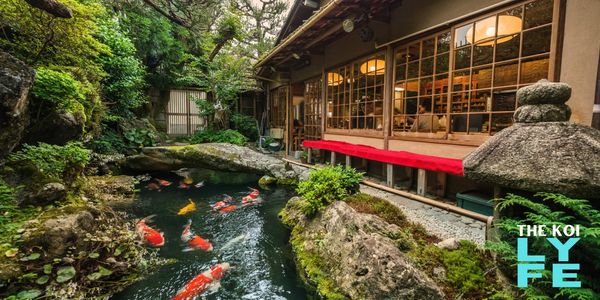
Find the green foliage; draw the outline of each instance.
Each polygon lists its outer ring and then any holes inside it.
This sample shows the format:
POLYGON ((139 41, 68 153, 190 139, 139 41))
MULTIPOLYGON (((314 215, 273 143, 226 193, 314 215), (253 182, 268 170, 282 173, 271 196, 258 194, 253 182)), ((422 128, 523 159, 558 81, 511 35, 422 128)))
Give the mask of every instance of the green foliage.
POLYGON ((53 65, 62 66, 72 66, 82 70, 85 77, 92 82, 97 82, 104 74, 96 58, 101 54, 111 51, 96 38, 97 28, 96 20, 106 12, 98 1, 60 0, 73 11, 73 18, 67 19, 57 18, 39 9, 32 8, 21 0, 0 0, 0 29, 0 47, 33 66, 53 65))
POLYGON ((232 128, 243 134, 249 141, 253 141, 257 140, 258 136, 258 132, 255 119, 253 117, 237 113, 233 113, 230 120, 231 122, 232 128))
POLYGON ((71 142, 64 146, 52 145, 40 143, 36 146, 28 145, 24 145, 22 150, 9 155, 8 161, 14 165, 22 167, 31 167, 41 174, 45 175, 50 181, 66 182, 68 183, 73 180, 78 176, 82 174, 84 168, 89 160, 90 151, 83 148, 81 144, 76 142, 71 142))
POLYGON ((99 56, 99 61, 107 75, 102 81, 102 91, 103 97, 109 104, 110 113, 122 117, 130 117, 134 109, 138 108, 147 102, 147 98, 144 93, 145 81, 145 71, 141 61, 136 56, 136 49, 134 44, 127 36, 118 22, 118 19, 108 19, 102 23, 98 36, 101 41, 110 47, 111 53, 99 56))
POLYGON ((348 196, 358 191, 358 187, 363 175, 354 168, 339 166, 327 166, 316 170, 312 170, 308 179, 300 182, 296 190, 300 196, 304 198, 307 202, 302 208, 303 213, 307 216, 312 216, 333 202, 342 200, 348 196))
POLYGON ((456 251, 444 251, 442 258, 444 265, 447 269, 447 280, 450 285, 457 287, 461 292, 466 294, 484 290, 486 286, 486 280, 484 276, 485 270, 481 267, 485 265, 482 260, 482 256, 475 244, 467 241, 460 241, 460 248, 456 251))
POLYGON ((407 227, 412 225, 407 220, 405 216, 399 208, 388 201, 363 193, 357 193, 345 198, 344 201, 358 212, 372 214, 379 216, 387 222, 402 227, 407 227))
POLYGON ((131 148, 124 142, 123 137, 111 129, 106 126, 104 126, 101 134, 97 137, 92 140, 87 146, 95 152, 103 154, 111 154, 124 153, 131 148))
POLYGON ((32 89, 32 94, 42 102, 37 105, 42 105, 47 109, 51 109, 56 110, 63 109, 69 112, 81 112, 85 117, 84 108, 81 103, 85 101, 80 82, 74 79, 70 73, 56 71, 43 67, 36 69, 36 77, 32 89))
MULTIPOLYGON (((498 210, 504 210, 510 207, 516 207, 524 213, 520 216, 511 218, 504 217, 496 222, 496 226, 499 230, 500 242, 488 242, 486 247, 498 254, 498 259, 504 264, 510 276, 515 277, 517 260, 516 242, 519 235, 518 225, 546 225, 548 237, 553 225, 580 225, 580 240, 570 251, 569 259, 576 262, 582 262, 578 277, 582 284, 581 289, 552 288, 552 271, 546 270, 543 274, 543 278, 536 280, 523 290, 523 294, 528 298, 547 299, 551 298, 560 299, 600 299, 600 285, 597 281, 597 274, 600 274, 600 211, 590 205, 588 200, 574 199, 559 194, 549 193, 536 193, 533 200, 512 194, 498 200, 498 210)), ((543 238, 530 238, 529 252, 545 256, 547 262, 557 261, 557 253, 554 247, 543 238)))
POLYGON ((196 144, 201 143, 228 143, 238 145, 245 145, 247 141, 246 137, 237 131, 233 130, 223 130, 215 131, 207 130, 203 130, 195 133, 189 139, 190 143, 196 144))
POLYGON ((133 129, 124 133, 124 136, 129 143, 133 146, 137 148, 141 148, 147 146, 154 146, 156 142, 156 135, 152 131, 145 128, 133 128, 133 129))

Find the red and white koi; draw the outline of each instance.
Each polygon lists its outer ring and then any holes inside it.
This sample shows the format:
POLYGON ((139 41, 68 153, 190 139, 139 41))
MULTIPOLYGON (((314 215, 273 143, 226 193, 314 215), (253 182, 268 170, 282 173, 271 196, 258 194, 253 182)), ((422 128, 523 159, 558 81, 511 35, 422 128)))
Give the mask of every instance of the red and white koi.
POLYGON ((242 204, 245 205, 250 204, 259 200, 260 192, 256 189, 250 188, 251 190, 251 192, 246 196, 242 198, 242 204))
POLYGON ((213 247, 209 240, 203 238, 193 232, 191 228, 192 221, 190 218, 183 231, 181 236, 181 240, 187 243, 187 247, 183 250, 184 252, 196 250, 201 250, 209 252, 213 250, 213 247))
POLYGON ((173 183, 171 182, 166 180, 158 179, 157 178, 157 182, 162 186, 169 186, 173 183))
POLYGON ((155 230, 146 224, 154 216, 152 215, 138 221, 136 225, 136 231, 144 241, 146 243, 151 246, 156 247, 161 247, 165 244, 164 234, 160 232, 155 230))
POLYGON ((220 281, 224 275, 224 273, 230 269, 231 267, 229 263, 220 263, 222 264, 217 264, 206 271, 195 277, 184 286, 171 300, 190 300, 202 293, 206 290, 212 286, 218 288, 220 285, 220 281))

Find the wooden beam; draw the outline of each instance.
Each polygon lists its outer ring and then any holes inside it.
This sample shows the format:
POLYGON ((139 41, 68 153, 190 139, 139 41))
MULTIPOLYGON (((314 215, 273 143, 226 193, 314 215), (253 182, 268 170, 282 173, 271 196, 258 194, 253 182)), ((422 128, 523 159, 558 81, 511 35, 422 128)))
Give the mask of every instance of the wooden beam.
POLYGON ((436 175, 437 175, 436 182, 436 195, 441 199, 445 197, 446 191, 447 174, 442 172, 437 172, 436 175))
POLYGON ((386 178, 387 178, 386 182, 387 186, 392 187, 393 187, 394 183, 394 165, 392 164, 386 164, 386 178))
POLYGON ((345 164, 347 167, 351 167, 351 157, 350 155, 346 155, 345 164))
POLYGON ((335 165, 336 163, 336 152, 332 151, 331 152, 330 159, 330 163, 331 165, 335 165))
POLYGON ((427 177, 426 170, 422 169, 418 169, 417 184, 417 194, 421 196, 424 196, 426 192, 427 184, 427 177))

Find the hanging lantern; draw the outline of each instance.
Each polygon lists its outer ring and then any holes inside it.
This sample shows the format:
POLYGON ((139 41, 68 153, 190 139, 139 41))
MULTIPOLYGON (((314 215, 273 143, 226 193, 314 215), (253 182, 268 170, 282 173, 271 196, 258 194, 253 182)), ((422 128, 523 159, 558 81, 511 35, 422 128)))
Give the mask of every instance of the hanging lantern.
POLYGON ((327 75, 327 81, 329 86, 336 86, 342 83, 344 79, 343 76, 338 73, 334 72, 329 72, 327 75))
POLYGON ((521 30, 522 24, 522 19, 516 16, 502 15, 498 19, 498 31, 496 36, 496 18, 495 16, 484 19, 475 23, 475 31, 473 37, 473 26, 467 31, 466 36, 467 42, 473 44, 475 43, 481 46, 493 46, 495 37, 499 37, 497 41, 498 44, 509 41, 517 35, 521 30))
POLYGON ((360 66, 360 71, 362 74, 371 75, 369 76, 378 75, 383 75, 385 71, 385 61, 381 59, 371 59, 364 63, 360 66))

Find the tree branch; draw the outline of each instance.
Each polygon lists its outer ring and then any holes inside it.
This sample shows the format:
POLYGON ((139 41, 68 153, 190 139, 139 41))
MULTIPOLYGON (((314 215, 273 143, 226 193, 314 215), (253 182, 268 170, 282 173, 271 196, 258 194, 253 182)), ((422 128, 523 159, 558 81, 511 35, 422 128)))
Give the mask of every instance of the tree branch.
POLYGON ((48 13, 54 16, 62 18, 71 18, 73 17, 71 9, 65 5, 55 0, 24 0, 31 6, 47 12, 48 13))
POLYGON ((156 11, 171 21, 177 24, 186 28, 190 28, 190 26, 187 22, 176 15, 174 14, 169 13, 164 10, 159 6, 151 0, 143 0, 143 2, 147 4, 153 8, 156 11))

